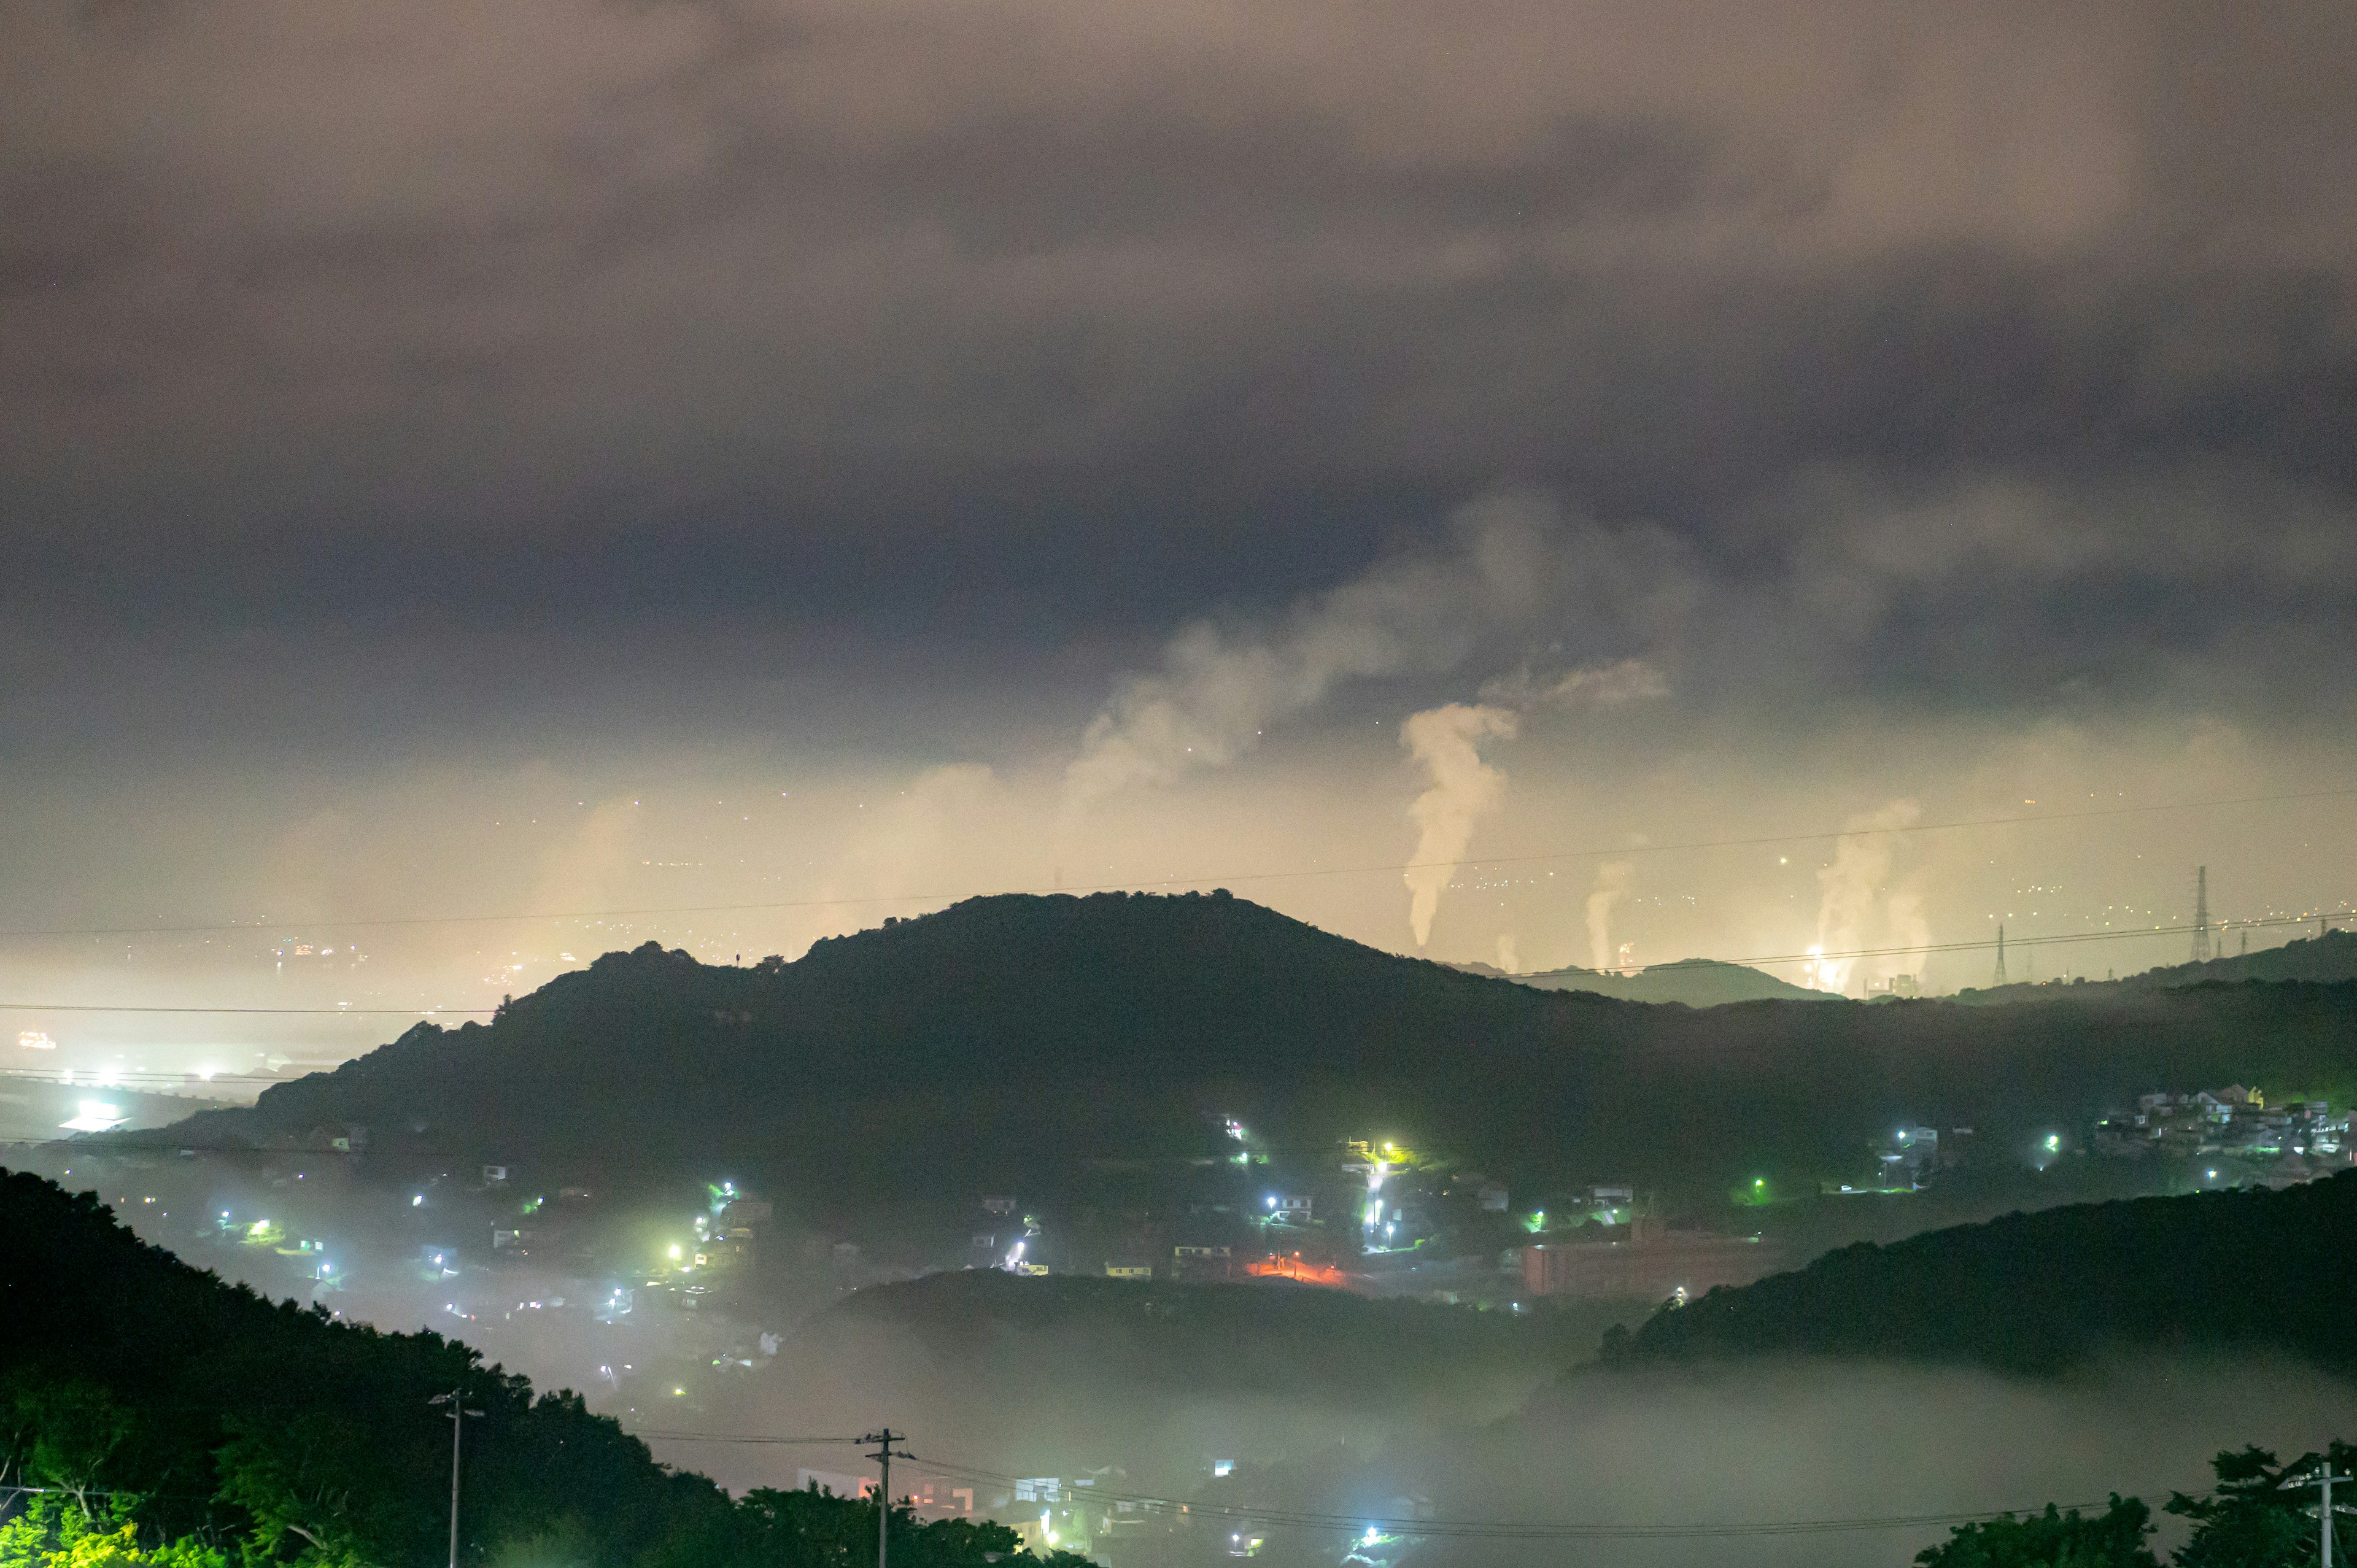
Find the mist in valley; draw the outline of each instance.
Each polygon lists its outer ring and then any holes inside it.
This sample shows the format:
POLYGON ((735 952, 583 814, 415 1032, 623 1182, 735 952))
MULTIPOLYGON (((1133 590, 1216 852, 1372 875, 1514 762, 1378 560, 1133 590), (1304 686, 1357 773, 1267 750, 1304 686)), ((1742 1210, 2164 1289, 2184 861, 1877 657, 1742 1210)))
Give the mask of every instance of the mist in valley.
POLYGON ((388 1228, 405 1200, 393 1189, 300 1193, 288 1176, 91 1162, 64 1184, 98 1190, 140 1234, 230 1278, 391 1331, 431 1328, 547 1389, 572 1389, 645 1440, 658 1459, 744 1490, 814 1484, 856 1492, 876 1474, 853 1437, 884 1425, 907 1434, 892 1487, 938 1513, 973 1512, 1156 1540, 1126 1561, 1206 1563, 1245 1552, 1272 1563, 1465 1565, 1577 1562, 1645 1568, 1705 1561, 1830 1568, 1903 1563, 1947 1531, 1938 1517, 2103 1502, 2115 1490, 2154 1503, 2206 1486, 2211 1455, 2251 1443, 2297 1455, 2357 1428, 2357 1387, 2274 1355, 2121 1356, 2055 1379, 2020 1379, 1971 1369, 1808 1359, 1663 1369, 1597 1362, 1602 1335, 1650 1310, 1637 1301, 1525 1312, 1382 1301, 1280 1282, 1195 1287, 972 1272, 854 1288, 823 1270, 791 1275, 792 1288, 737 1292, 723 1305, 683 1309, 636 1283, 511 1262, 442 1271, 386 1243, 330 1261, 342 1283, 323 1288, 310 1257, 250 1244, 217 1219, 303 1206, 388 1228), (181 1194, 150 1204, 141 1180, 181 1194))

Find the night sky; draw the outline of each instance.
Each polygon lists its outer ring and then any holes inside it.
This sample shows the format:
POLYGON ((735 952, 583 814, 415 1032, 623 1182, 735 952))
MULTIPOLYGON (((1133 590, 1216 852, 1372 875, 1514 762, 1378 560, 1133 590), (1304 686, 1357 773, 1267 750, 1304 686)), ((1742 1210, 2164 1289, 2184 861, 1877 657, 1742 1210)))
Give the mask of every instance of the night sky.
MULTIPOLYGON (((1049 3, 1033 0, 285 5, 102 0, 11 8, 0 30, 0 923, 20 931, 256 921, 238 931, 16 937, 0 945, 0 1001, 480 1006, 626 940, 750 959, 980 891, 1201 878, 1389 949, 1522 967, 1902 948, 2186 918, 2197 864, 2229 918, 2349 906, 2357 751, 2357 9, 2073 5, 1049 3), (1706 850, 1663 845, 2290 795, 2301 800, 1706 850), (573 920, 339 929, 336 920, 797 902, 798 908, 573 920), (1577 852, 1436 875, 1418 896, 1404 863, 1577 852)), ((341 1056, 403 1023, 15 1015, 98 1057, 341 1056)), ((1834 985, 1921 970, 1937 990, 1987 979, 1976 951, 1845 961, 1834 985)), ((2041 976, 2182 959, 2175 936, 2033 956, 2041 976)))

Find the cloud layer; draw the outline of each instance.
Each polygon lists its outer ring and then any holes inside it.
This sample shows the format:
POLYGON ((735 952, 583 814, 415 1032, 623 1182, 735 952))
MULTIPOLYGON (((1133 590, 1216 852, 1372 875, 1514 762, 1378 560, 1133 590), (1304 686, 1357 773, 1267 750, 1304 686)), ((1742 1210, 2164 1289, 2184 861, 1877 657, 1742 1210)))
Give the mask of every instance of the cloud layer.
MULTIPOLYGON (((1513 710, 1512 788, 1477 847, 1723 836, 1727 821, 1834 827, 1899 797, 1938 817, 2061 793, 2257 794, 2341 775, 2357 723, 2357 15, 2326 0, 2271 6, 2267 22, 2112 0, 2066 8, 1707 1, 1673 12, 1541 0, 1461 5, 692 0, 219 7, 160 1, 12 9, 0 35, 0 757, 28 822, 0 852, 0 894, 102 924, 214 912, 720 902, 1339 865, 1383 866, 1375 893, 1288 895, 1300 913, 1392 941, 1422 773, 1395 726, 1453 703, 1513 710), (664 830, 605 818, 544 858, 507 836, 661 790, 664 830)), ((1823 898, 1805 854, 1770 894, 1647 860, 1609 919, 1649 955, 1804 947, 1823 898)), ((2070 886, 2074 918, 2160 897, 2190 845, 2088 840, 2064 875, 1959 852, 1924 875, 1922 918, 1939 935, 2053 907, 2010 890, 2070 886)), ((1434 952, 1488 957, 1502 934, 1536 967, 1587 958, 1585 864, 1546 886, 1437 910, 1434 952)), ((2214 854, 2222 886, 2294 908, 2340 899, 2332 843, 2286 825, 2284 843, 2214 854)), ((851 918, 827 910, 779 929, 787 947, 851 918)))

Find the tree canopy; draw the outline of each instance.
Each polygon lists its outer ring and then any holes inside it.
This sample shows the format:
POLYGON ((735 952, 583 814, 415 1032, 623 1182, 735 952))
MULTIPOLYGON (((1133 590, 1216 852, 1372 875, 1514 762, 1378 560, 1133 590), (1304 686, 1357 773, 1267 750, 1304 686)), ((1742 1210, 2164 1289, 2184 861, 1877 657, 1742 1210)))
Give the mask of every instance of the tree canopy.
MULTIPOLYGON (((2172 1568, 2307 1568, 2321 1558, 2316 1488, 2306 1483, 2328 1464, 2333 1475, 2348 1475, 2357 1448, 2335 1440, 2323 1454, 2311 1453, 2284 1464, 2270 1451, 2254 1447, 2221 1453, 2212 1460, 2215 1486, 2200 1495, 2172 1494, 2165 1511, 2192 1521, 2191 1534, 2170 1556, 2172 1568)), ((2042 1514, 1956 1526, 1948 1541, 1924 1550, 1914 1559, 1919 1568, 2159 1568, 2147 1541, 2155 1527, 2150 1510, 2140 1499, 2114 1495, 2105 1512, 2089 1518, 2049 1505, 2042 1514)), ((2335 1501, 2336 1516, 2347 1505, 2335 1501)))
MULTIPOLYGON (((0 1568, 427 1568, 446 1554, 451 1434, 433 1395, 459 1390, 469 1411, 460 1531, 461 1561, 485 1568, 846 1568, 873 1559, 877 1505, 819 1492, 757 1492, 737 1502, 706 1478, 656 1465, 644 1445, 569 1391, 538 1392, 461 1344, 431 1333, 384 1334, 230 1285, 138 1240, 95 1200, 25 1174, 0 1176, 0 1487, 25 1499, 0 1527, 0 1568)), ((919 1520, 893 1510, 894 1562, 910 1568, 961 1568, 1021 1553, 1020 1538, 996 1523, 919 1520)))

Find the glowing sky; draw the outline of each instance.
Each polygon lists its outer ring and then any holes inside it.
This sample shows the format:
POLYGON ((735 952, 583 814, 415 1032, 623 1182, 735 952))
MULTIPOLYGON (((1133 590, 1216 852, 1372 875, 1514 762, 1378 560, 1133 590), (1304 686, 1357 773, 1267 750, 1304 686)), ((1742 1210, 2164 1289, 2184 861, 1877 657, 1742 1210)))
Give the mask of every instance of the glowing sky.
MULTIPOLYGON (((1613 953, 1749 957, 2184 917, 2201 863, 2222 915, 2344 907, 2357 893, 2348 798, 1860 841, 1660 853, 1668 843, 2330 789, 2351 780, 2357 502, 2357 13, 2330 3, 2235 15, 2150 7, 1042 3, 1033 0, 197 5, 19 6, 0 30, 0 619, 1 925, 48 929, 263 918, 253 935, 16 940, 0 948, 6 1000, 477 1004, 627 937, 756 955, 926 907, 924 899, 581 924, 329 929, 332 918, 891 897, 1201 876, 1386 948, 1418 950, 1404 864, 1425 843, 1480 855, 1602 851, 1462 874, 1431 887, 1427 955, 1543 968, 1593 958, 1592 897, 1613 953), (328 975, 316 949, 359 940, 366 964, 328 975)), ((64 1047, 338 1055, 398 1026, 20 1016, 64 1047)), ((2180 955, 2175 941, 2036 961, 2126 969, 2180 955)), ((1981 982, 1986 955, 1932 955, 1935 986, 1981 982)))

